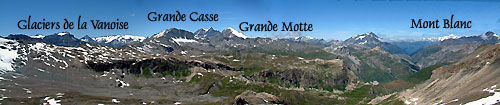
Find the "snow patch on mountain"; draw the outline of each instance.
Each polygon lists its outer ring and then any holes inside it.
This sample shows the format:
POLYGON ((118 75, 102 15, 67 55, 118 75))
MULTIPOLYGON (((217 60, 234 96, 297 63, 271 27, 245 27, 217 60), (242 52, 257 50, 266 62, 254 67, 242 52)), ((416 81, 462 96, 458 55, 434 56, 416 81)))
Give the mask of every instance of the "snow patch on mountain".
POLYGON ((497 100, 500 99, 500 92, 496 92, 494 91, 499 91, 500 89, 496 88, 496 85, 492 85, 494 86, 491 86, 491 88, 487 88, 483 89, 484 92, 493 93, 494 95, 486 97, 481 99, 466 103, 465 105, 492 105, 500 102, 497 100))
POLYGON ((36 43, 34 44, 30 44, 28 45, 29 49, 29 53, 43 54, 38 57, 34 58, 31 59, 35 60, 39 60, 42 61, 45 65, 50 66, 56 68, 65 69, 69 67, 68 63, 62 58, 59 58, 55 56, 60 54, 64 57, 67 57, 76 58, 77 55, 73 55, 73 53, 68 49, 80 49, 80 47, 70 47, 54 46, 49 44, 41 43, 36 43), (59 48, 62 48, 66 50, 59 50, 59 48))
POLYGON ((363 45, 369 42, 365 40, 364 42, 360 42, 357 44, 363 45))
POLYGON ((300 36, 298 37, 294 37, 295 40, 311 40, 316 39, 310 36, 300 36))
POLYGON ((47 101, 42 104, 44 105, 62 105, 60 104, 61 100, 60 99, 52 98, 48 96, 46 97, 42 100, 47 101))
POLYGON ((69 32, 63 32, 62 33, 58 33, 56 34, 61 36, 69 34, 69 32))
POLYGON ((194 43, 199 41, 197 41, 192 39, 182 38, 172 38, 172 40, 176 43, 180 45, 180 43, 194 43))
POLYGON ((361 40, 367 36, 362 35, 364 36, 362 36, 356 37, 356 40, 361 40))
POLYGON ((89 39, 80 39, 80 40, 85 42, 89 42, 89 39))
POLYGON ((237 31, 234 29, 230 27, 228 29, 233 33, 231 34, 237 35, 235 36, 240 37, 245 39, 248 37, 242 33, 237 31))
POLYGON ((0 74, 10 71, 14 71, 13 66, 13 59, 15 59, 19 56, 17 52, 18 52, 16 46, 17 48, 18 43, 16 41, 2 38, 0 38, 0 61, 0 74))
POLYGON ((495 33, 495 34, 492 35, 500 39, 500 36, 495 33))
POLYGON ((488 40, 488 36, 484 34, 479 36, 484 40, 488 40))
POLYGON ((158 38, 164 36, 165 33, 166 35, 169 31, 170 30, 165 30, 161 32, 153 35, 152 37, 154 38, 158 38))
POLYGON ((98 42, 110 43, 111 42, 115 40, 121 42, 125 43, 128 42, 135 41, 139 41, 139 42, 147 38, 145 37, 140 36, 124 35, 115 35, 111 36, 107 36, 94 38, 92 39, 98 42))

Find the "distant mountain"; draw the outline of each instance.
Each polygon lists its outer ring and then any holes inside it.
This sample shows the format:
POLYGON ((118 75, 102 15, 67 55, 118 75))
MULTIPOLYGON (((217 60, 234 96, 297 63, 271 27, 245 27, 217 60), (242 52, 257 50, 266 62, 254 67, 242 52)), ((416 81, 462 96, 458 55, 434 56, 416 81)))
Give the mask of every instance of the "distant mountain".
POLYGON ((56 33, 52 35, 50 35, 43 37, 43 41, 47 43, 48 43, 60 46, 77 46, 83 43, 83 42, 78 39, 73 36, 75 35, 73 35, 68 32, 64 32, 62 33, 56 33))
POLYGON ((471 53, 479 46, 483 44, 496 44, 500 42, 500 37, 495 33, 491 32, 487 32, 481 35, 465 37, 461 37, 457 39, 450 39, 444 40, 435 45, 430 46, 423 49, 415 53, 412 57, 420 66, 425 67, 435 64, 442 63, 452 63, 457 61, 471 53))
POLYGON ((405 51, 405 53, 411 56, 412 55, 426 47, 436 44, 442 41, 452 39, 456 39, 460 38, 460 36, 456 36, 453 34, 449 34, 451 35, 440 37, 434 37, 424 38, 416 40, 402 40, 390 41, 389 43, 393 44, 399 47, 405 51))
POLYGON ((39 38, 30 37, 30 36, 23 34, 11 34, 6 37, 10 39, 15 39, 20 40, 18 39, 29 40, 42 41, 43 37, 39 38))
POLYGON ((331 41, 331 46, 324 48, 328 52, 340 55, 344 58, 349 66, 356 74, 360 78, 365 81, 370 81, 387 82, 400 79, 399 78, 405 77, 420 69, 414 64, 412 60, 408 55, 404 54, 404 51, 398 47, 392 44, 382 41, 384 40, 373 33, 368 33, 357 35, 347 39, 343 42, 335 41, 331 41))
POLYGON ((381 43, 382 41, 383 40, 372 32, 370 32, 368 33, 362 34, 351 37, 345 40, 344 43, 351 44, 362 44, 377 43, 381 43))
POLYGON ((182 51, 183 47, 181 46, 186 46, 187 49, 187 44, 196 44, 193 46, 197 46, 201 47, 197 40, 202 40, 198 38, 197 37, 197 36, 190 32, 185 30, 173 28, 171 28, 155 34, 148 38, 147 38, 140 42, 127 44, 126 47, 137 50, 142 52, 157 53, 168 53, 174 51, 174 49, 177 50, 182 51))
POLYGON ((114 35, 98 37, 92 38, 87 35, 83 37, 82 36, 81 40, 87 42, 92 43, 96 43, 108 45, 114 47, 118 47, 126 44, 132 42, 139 42, 147 38, 145 37, 140 36, 124 35, 114 35))
POLYGON ((77 46, 85 42, 101 44, 113 47, 118 47, 126 44, 132 42, 139 42, 147 38, 145 37, 140 36, 124 35, 113 35, 93 38, 87 35, 79 39, 75 38, 71 33, 67 32, 60 32, 62 33, 57 33, 50 35, 46 36, 42 35, 29 36, 24 34, 12 34, 7 37, 7 38, 12 39, 20 39, 38 41, 56 45, 61 46, 77 46))
POLYGON ((21 39, 28 40, 39 41, 43 42, 60 46, 77 46, 83 43, 83 42, 76 38, 71 34, 68 32, 62 32, 60 33, 56 33, 51 35, 45 36, 42 35, 30 36, 22 34, 10 35, 6 38, 13 39, 21 39))
POLYGON ((92 43, 97 43, 94 39, 87 35, 83 36, 85 37, 80 38, 81 41, 92 43))
POLYGON ((231 28, 224 29, 222 32, 212 29, 214 28, 206 29, 200 29, 193 33, 182 29, 171 28, 153 35, 140 43, 129 44, 128 47, 134 49, 141 51, 148 52, 155 52, 159 53, 174 52, 178 53, 182 52, 187 51, 192 54, 207 52, 213 52, 211 51, 219 52, 239 50, 248 49, 246 50, 252 49, 267 53, 280 51, 279 52, 283 54, 299 51, 297 49, 320 49, 320 46, 316 46, 305 42, 300 42, 283 39, 259 38, 248 38, 247 36, 240 32, 231 28))
POLYGON ((230 27, 222 31, 222 34, 226 37, 232 38, 233 37, 237 37, 245 39, 247 38, 247 36, 240 32, 230 27))
POLYGON ((437 42, 442 41, 449 39, 456 39, 460 38, 460 36, 456 36, 453 34, 449 34, 451 35, 441 37, 437 37, 423 38, 422 42, 423 41, 433 41, 437 42))
POLYGON ((387 42, 385 42, 379 37, 372 32, 370 32, 368 33, 362 34, 351 37, 345 40, 343 43, 349 45, 353 45, 361 47, 374 48, 377 46, 381 47, 383 49, 392 54, 404 54, 405 52, 400 48, 394 45, 387 42))
POLYGON ((495 33, 490 31, 483 34, 475 36, 463 37, 458 38, 458 39, 445 40, 441 43, 446 44, 462 44, 473 43, 490 44, 496 44, 500 42, 500 36, 499 36, 495 33))
POLYGON ((206 38, 220 35, 222 34, 221 32, 216 30, 211 27, 212 28, 206 29, 200 29, 198 30, 194 33, 197 37, 202 38, 206 38))
POLYGON ((294 41, 299 41, 306 42, 312 44, 314 44, 326 47, 331 45, 329 44, 331 43, 329 43, 323 39, 319 39, 309 36, 297 36, 299 37, 285 38, 286 39, 294 41))

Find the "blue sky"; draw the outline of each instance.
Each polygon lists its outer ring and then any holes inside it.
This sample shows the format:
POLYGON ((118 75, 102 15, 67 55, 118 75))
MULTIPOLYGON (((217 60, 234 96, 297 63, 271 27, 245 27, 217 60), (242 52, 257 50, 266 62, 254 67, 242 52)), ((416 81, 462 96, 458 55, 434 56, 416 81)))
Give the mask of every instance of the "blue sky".
MULTIPOLYGON (((105 0, 57 0, 53 1, 27 0, 1 0, 0 5, 0 35, 4 36, 14 33, 22 33, 31 35, 38 34, 49 34, 67 31, 79 37, 86 35, 93 36, 100 36, 120 34, 129 34, 141 36, 149 36, 169 28, 179 28, 194 32, 198 29, 212 27, 218 30, 222 30, 231 27, 238 29, 238 25, 242 22, 256 23, 265 23, 269 20, 281 26, 281 22, 306 22, 314 25, 314 30, 310 32, 302 32, 301 34, 318 38, 343 40, 352 36, 368 32, 373 32, 386 39, 413 39, 425 37, 437 37, 452 34, 463 36, 477 35, 489 31, 500 32, 500 2, 487 0, 479 1, 363 1, 336 1, 332 0, 316 1, 309 0, 299 1, 264 0, 201 0, 197 1, 191 0, 179 0, 175 1, 163 0, 123 0, 119 1, 105 0), (78 16, 82 16, 82 20, 98 19, 102 21, 115 21, 117 17, 122 21, 129 21, 129 30, 93 30, 89 21, 86 31, 74 29, 70 30, 22 30, 17 28, 17 22, 22 19, 26 19, 31 15, 33 21, 40 21, 44 18, 48 21, 56 21, 63 22, 64 18, 76 21, 78 16), (180 22, 149 22, 146 14, 150 12, 167 13, 173 13, 177 10, 188 15, 192 12, 207 13, 219 13, 219 22, 194 22, 190 21, 180 22), (449 19, 452 13, 455 20, 472 20, 472 29, 411 29, 411 19, 436 20, 449 19)), ((273 37, 287 33, 278 30, 277 32, 243 32, 250 37, 273 37)))

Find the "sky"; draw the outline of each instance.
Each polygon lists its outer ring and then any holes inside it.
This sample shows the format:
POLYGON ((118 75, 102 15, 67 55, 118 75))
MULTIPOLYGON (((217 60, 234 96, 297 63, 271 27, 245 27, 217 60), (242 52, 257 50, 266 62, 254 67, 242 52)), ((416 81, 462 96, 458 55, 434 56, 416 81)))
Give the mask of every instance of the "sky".
POLYGON ((492 0, 469 1, 465 0, 456 1, 450 0, 439 1, 401 0, 378 0, 374 1, 368 0, 345 1, 323 0, 294 0, 290 1, 278 0, 162 0, 51 0, 44 1, 37 0, 1 0, 0 5, 0 35, 5 36, 12 34, 26 34, 31 35, 40 34, 47 35, 59 32, 69 32, 78 37, 88 35, 92 37, 127 34, 147 37, 170 28, 178 28, 193 32, 201 28, 213 28, 221 31, 226 28, 231 27, 238 30, 240 22, 248 22, 252 24, 263 24, 271 21, 281 27, 282 22, 305 22, 313 25, 313 31, 307 32, 284 32, 280 31, 248 32, 242 32, 250 37, 279 37, 289 34, 305 35, 330 40, 344 40, 355 35, 372 32, 385 39, 417 39, 427 37, 437 37, 450 35, 465 36, 478 35, 490 31, 500 33, 500 2, 492 0), (88 21, 88 29, 83 30, 73 29, 23 30, 18 28, 17 24, 19 20, 27 20, 30 15, 32 21, 40 21, 44 19, 58 22, 62 25, 65 18, 76 22, 78 16, 82 16, 82 21, 88 21), (215 22, 194 22, 190 21, 178 22, 150 22, 146 15, 150 12, 173 14, 176 10, 189 16, 191 12, 219 14, 219 20, 215 22), (466 29, 420 29, 410 28, 412 19, 435 20, 449 19, 454 13, 454 20, 472 21, 472 28, 466 29), (129 23, 129 29, 123 30, 93 30, 89 20, 115 21, 118 17, 120 21, 129 23))

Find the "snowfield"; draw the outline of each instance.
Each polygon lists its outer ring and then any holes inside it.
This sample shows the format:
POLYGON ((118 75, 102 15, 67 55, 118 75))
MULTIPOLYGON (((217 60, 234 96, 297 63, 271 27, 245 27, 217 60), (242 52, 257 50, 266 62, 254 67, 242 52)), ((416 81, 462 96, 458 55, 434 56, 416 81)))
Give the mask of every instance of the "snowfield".
POLYGON ((494 92, 496 91, 500 91, 500 89, 496 89, 496 85, 492 85, 490 89, 486 88, 482 90, 489 93, 494 93, 494 95, 490 96, 474 101, 464 104, 467 105, 493 105, 500 102, 500 101, 498 101, 500 98, 500 92, 494 92))
POLYGON ((139 42, 147 38, 145 37, 140 36, 124 35, 116 35, 112 36, 107 36, 94 38, 92 39, 98 42, 110 43, 111 42, 115 40, 119 41, 120 42, 136 41, 140 41, 139 42))
POLYGON ((18 51, 13 49, 13 48, 17 47, 18 43, 14 40, 4 39, 5 38, 0 38, 0 74, 10 71, 14 71, 13 66, 13 60, 17 58, 20 55, 16 52, 18 51))

